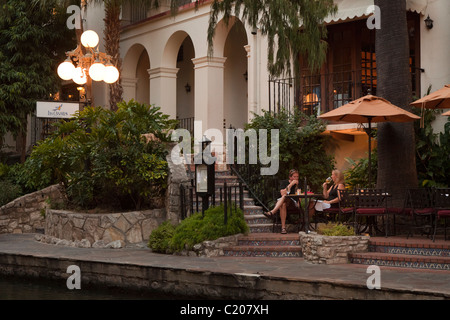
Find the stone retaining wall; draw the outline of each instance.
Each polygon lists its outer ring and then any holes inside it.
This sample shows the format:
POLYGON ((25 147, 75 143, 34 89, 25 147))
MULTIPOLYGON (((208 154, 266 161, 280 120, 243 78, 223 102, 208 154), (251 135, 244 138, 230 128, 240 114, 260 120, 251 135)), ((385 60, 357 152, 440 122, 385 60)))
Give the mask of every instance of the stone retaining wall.
POLYGON ((300 244, 301 242, 303 256, 306 261, 317 264, 331 264, 348 263, 348 254, 352 252, 364 252, 368 250, 368 244, 370 237, 368 236, 328 236, 320 235, 314 232, 308 233, 300 232, 300 244))
POLYGON ((33 233, 40 229, 44 230, 45 222, 45 209, 55 204, 64 202, 64 197, 61 186, 57 185, 53 185, 41 190, 20 197, 1 207, 0 208, 0 233, 33 233))
POLYGON ((158 227, 158 225, 165 221, 166 215, 165 209, 155 209, 151 210, 104 214, 78 213, 68 211, 47 209, 46 218, 45 235, 47 236, 70 241, 78 241, 87 240, 91 246, 96 246, 100 243, 106 244, 119 241, 126 245, 147 242, 152 231, 158 227))

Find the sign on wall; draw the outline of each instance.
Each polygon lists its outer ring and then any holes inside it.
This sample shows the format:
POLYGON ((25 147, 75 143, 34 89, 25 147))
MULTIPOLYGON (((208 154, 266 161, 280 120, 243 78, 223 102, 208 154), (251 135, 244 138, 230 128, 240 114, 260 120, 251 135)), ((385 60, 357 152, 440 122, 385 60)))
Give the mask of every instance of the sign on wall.
POLYGON ((80 109, 80 104, 72 102, 61 102, 41 101, 37 101, 36 110, 36 116, 39 118, 70 118, 74 117, 76 112, 80 109))

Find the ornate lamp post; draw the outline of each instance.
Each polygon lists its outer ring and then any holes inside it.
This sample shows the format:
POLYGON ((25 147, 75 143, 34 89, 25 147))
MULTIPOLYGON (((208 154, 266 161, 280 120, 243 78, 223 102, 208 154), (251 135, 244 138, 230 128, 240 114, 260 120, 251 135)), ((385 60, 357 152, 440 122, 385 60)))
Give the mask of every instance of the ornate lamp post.
POLYGON ((89 104, 92 99, 91 90, 92 80, 97 81, 103 81, 109 84, 116 82, 119 77, 119 72, 115 66, 111 62, 111 56, 98 51, 98 46, 99 38, 96 32, 91 30, 86 30, 81 36, 81 42, 83 47, 77 46, 77 48, 66 53, 67 59, 58 66, 57 72, 60 78, 64 80, 71 80, 80 85, 86 85, 86 99, 89 104))

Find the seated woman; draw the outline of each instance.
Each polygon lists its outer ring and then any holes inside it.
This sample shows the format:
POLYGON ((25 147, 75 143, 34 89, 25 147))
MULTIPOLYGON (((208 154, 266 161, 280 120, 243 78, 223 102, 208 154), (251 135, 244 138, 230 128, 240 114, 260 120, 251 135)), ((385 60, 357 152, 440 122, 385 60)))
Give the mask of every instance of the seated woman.
POLYGON ((294 201, 292 199, 286 198, 286 195, 295 194, 298 187, 299 172, 295 169, 291 169, 289 172, 289 180, 283 180, 280 184, 280 191, 281 197, 277 199, 277 202, 274 208, 270 211, 265 214, 270 217, 274 215, 278 210, 280 211, 281 229, 282 235, 287 233, 285 225, 287 214, 287 207, 291 205, 299 205, 294 201))
POLYGON ((310 206, 310 218, 315 211, 323 211, 330 208, 339 208, 340 195, 338 190, 344 190, 345 188, 344 176, 342 172, 338 170, 333 170, 331 177, 333 184, 330 188, 327 189, 329 183, 325 182, 323 185, 323 196, 325 200, 318 200, 310 206))

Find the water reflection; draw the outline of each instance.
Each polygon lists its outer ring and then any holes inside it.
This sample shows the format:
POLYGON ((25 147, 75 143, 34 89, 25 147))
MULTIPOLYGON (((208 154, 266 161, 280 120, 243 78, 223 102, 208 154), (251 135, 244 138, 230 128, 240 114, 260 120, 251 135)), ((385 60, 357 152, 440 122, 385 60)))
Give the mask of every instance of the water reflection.
POLYGON ((159 294, 145 292, 131 292, 121 289, 115 289, 87 287, 82 286, 80 290, 68 290, 66 284, 66 280, 56 281, 37 279, 27 279, 15 277, 7 277, 0 274, 0 300, 109 300, 113 299, 128 300, 150 300, 171 299, 175 298, 159 294))

